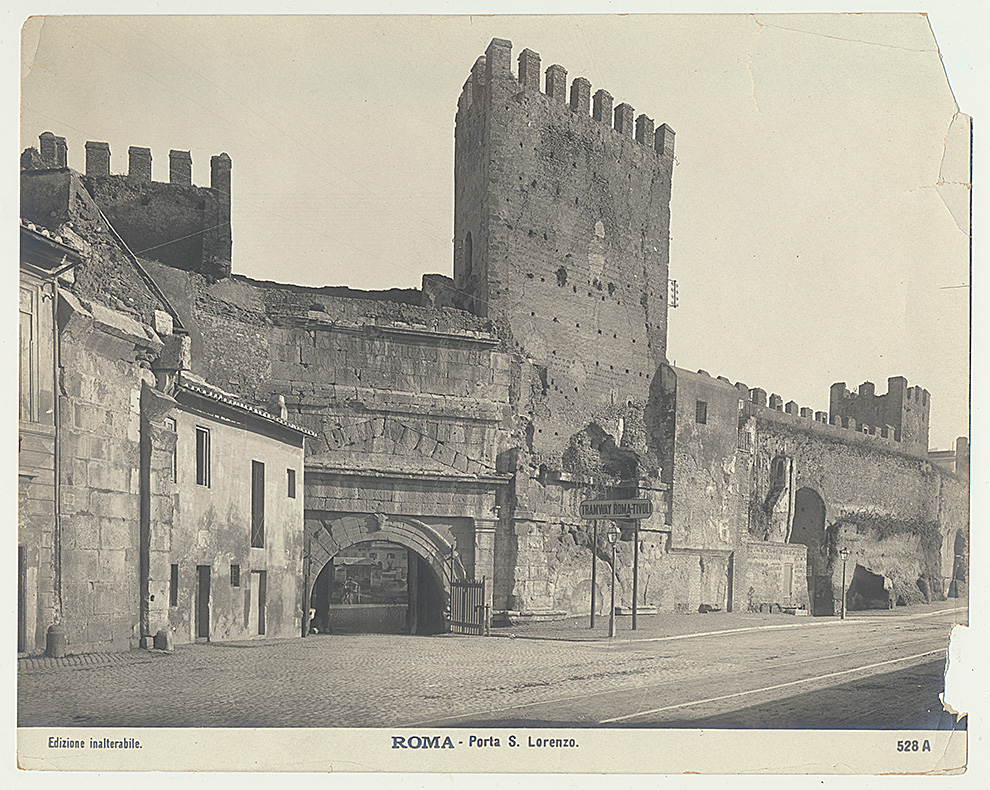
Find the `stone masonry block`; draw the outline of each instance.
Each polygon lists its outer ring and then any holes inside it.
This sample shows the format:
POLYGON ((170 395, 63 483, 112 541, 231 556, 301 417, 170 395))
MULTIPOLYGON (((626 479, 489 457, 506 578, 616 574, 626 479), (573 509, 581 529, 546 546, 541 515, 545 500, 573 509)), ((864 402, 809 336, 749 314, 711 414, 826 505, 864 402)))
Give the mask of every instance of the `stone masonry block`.
POLYGON ((609 92, 601 89, 594 93, 593 102, 592 115, 595 120, 609 124, 612 124, 613 106, 613 98, 609 92))

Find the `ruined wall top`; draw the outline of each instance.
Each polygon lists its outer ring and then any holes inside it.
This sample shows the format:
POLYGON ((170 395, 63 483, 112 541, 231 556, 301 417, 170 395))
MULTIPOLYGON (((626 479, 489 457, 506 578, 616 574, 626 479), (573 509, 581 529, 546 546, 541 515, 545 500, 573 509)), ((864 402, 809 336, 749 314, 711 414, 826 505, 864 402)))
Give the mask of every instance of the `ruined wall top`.
MULTIPOLYGON (((584 77, 576 77, 571 81, 569 94, 567 90, 567 71, 560 64, 554 64, 545 69, 543 94, 554 104, 568 105, 573 112, 591 117, 619 135, 634 139, 645 147, 653 149, 660 156, 673 157, 675 132, 666 123, 656 127, 653 119, 643 114, 636 116, 633 106, 623 103, 613 106, 613 96, 602 88, 592 93, 592 84, 584 77)), ((518 71, 513 75, 511 64, 512 43, 506 39, 493 38, 484 55, 478 58, 462 90, 458 103, 458 113, 466 113, 491 101, 492 87, 500 84, 511 89, 540 93, 541 59, 538 53, 527 48, 518 55, 518 71)))

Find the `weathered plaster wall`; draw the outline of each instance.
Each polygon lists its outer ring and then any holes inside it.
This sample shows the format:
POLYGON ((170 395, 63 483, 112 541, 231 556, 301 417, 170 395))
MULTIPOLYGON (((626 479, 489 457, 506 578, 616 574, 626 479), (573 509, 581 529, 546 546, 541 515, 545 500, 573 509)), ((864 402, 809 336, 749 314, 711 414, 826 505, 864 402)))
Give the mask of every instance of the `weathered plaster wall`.
POLYGON ((22 270, 20 282, 20 347, 22 376, 29 369, 30 383, 20 382, 20 414, 18 440, 18 522, 19 578, 23 623, 19 623, 19 649, 35 652, 44 648, 47 627, 55 621, 56 607, 54 593, 55 477, 55 451, 52 287, 22 270))
POLYGON ((171 563, 179 564, 178 606, 168 608, 168 621, 178 643, 195 641, 197 565, 211 566, 210 631, 212 641, 258 637, 257 571, 267 571, 266 636, 291 637, 301 634, 303 489, 302 447, 265 436, 241 425, 232 425, 188 404, 171 412, 177 424, 177 451, 176 518, 169 537, 171 552, 161 555, 151 573, 166 595, 171 563), (251 547, 252 460, 265 463, 265 544, 263 548, 251 547), (196 427, 210 430, 211 456, 211 483, 209 487, 196 484, 196 427), (295 469, 297 484, 295 499, 287 495, 287 469, 295 469), (240 586, 231 585, 231 564, 240 565, 240 586))

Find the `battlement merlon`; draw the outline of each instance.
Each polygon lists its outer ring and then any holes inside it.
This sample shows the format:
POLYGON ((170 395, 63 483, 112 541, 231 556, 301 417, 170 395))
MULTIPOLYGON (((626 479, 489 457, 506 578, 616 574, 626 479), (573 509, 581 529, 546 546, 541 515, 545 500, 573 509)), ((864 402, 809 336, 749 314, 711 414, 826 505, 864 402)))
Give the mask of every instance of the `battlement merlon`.
MULTIPOLYGON (((624 102, 613 108, 613 97, 606 91, 600 89, 592 94, 592 85, 586 77, 577 77, 571 81, 568 92, 566 69, 557 63, 546 68, 543 93, 553 104, 564 104, 577 114, 587 116, 590 112, 593 119, 606 125, 618 134, 632 138, 642 145, 653 148, 660 157, 673 160, 675 133, 669 126, 664 123, 654 129, 654 121, 643 113, 636 118, 634 108, 624 102)), ((492 89, 498 84, 515 93, 520 89, 540 93, 541 79, 541 58, 539 53, 527 48, 519 54, 517 75, 513 75, 511 60, 512 42, 494 37, 486 50, 476 61, 458 99, 458 114, 466 113, 481 102, 490 101, 492 89)))

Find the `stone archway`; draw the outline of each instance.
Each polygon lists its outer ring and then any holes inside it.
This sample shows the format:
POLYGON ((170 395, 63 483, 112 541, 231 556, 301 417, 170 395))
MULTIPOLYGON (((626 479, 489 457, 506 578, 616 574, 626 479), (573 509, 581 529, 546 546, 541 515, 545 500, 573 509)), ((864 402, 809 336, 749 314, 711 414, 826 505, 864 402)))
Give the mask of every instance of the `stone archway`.
POLYGON ((454 546, 454 539, 448 530, 431 526, 413 518, 378 514, 333 514, 307 511, 305 519, 304 552, 304 636, 307 631, 309 609, 314 585, 321 571, 339 553, 360 543, 385 542, 402 546, 419 558, 435 584, 439 599, 434 608, 446 611, 449 606, 451 580, 460 580, 468 577, 454 546))
POLYGON ((821 496, 813 489, 805 487, 795 493, 793 518, 788 542, 807 546, 808 576, 808 591, 812 615, 830 615, 834 613, 831 578, 827 573, 828 561, 826 554, 825 525, 825 504, 821 496))

